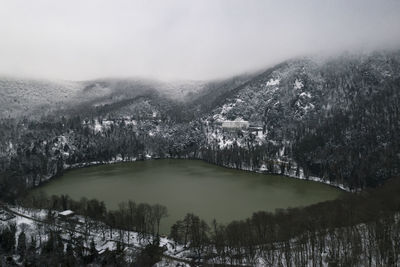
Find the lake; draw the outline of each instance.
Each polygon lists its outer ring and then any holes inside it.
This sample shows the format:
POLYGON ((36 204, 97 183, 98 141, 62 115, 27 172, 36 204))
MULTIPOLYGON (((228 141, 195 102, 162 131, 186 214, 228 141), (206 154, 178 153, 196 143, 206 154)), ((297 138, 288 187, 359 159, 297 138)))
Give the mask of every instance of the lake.
POLYGON ((95 166, 67 171, 62 177, 56 178, 34 190, 36 192, 41 190, 50 195, 56 195, 67 194, 77 201, 82 197, 98 199, 104 201, 108 209, 117 209, 120 202, 130 200, 152 204, 158 203, 167 206, 169 216, 163 220, 161 227, 162 233, 169 233, 169 227, 190 212, 196 214, 209 223, 215 218, 219 222, 226 223, 234 220, 245 219, 257 211, 273 211, 278 208, 283 208, 304 206, 340 197, 344 192, 336 188, 320 183, 290 178, 282 176, 261 174, 225 168, 214 165, 198 160, 185 160, 163 159, 95 166))

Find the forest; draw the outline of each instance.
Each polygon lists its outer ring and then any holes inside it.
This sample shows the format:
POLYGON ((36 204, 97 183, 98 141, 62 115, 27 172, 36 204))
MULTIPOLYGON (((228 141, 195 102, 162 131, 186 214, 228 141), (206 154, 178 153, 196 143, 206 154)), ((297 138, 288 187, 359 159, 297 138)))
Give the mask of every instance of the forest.
MULTIPOLYGON (((62 174, 68 169, 100 164, 162 158, 199 159, 226 167, 285 175, 297 178, 311 179, 316 176, 319 181, 342 187, 355 193, 345 198, 301 208, 281 210, 271 213, 261 211, 246 220, 223 224, 206 222, 194 214, 189 214, 171 227, 170 238, 191 250, 192 261, 228 264, 255 264, 255 259, 262 258, 270 266, 284 262, 285 266, 304 266, 311 262, 316 266, 328 261, 331 266, 394 266, 399 263, 399 228, 398 211, 400 207, 399 191, 400 161, 400 52, 377 52, 366 56, 345 56, 318 63, 310 59, 289 60, 255 76, 212 84, 184 101, 173 101, 153 91, 147 92, 141 87, 135 92, 129 82, 123 82, 124 89, 112 91, 111 103, 99 104, 94 99, 36 117, 28 116, 0 118, 0 201, 9 205, 48 209, 50 222, 52 210, 72 209, 81 215, 120 231, 135 231, 144 237, 157 237, 160 220, 168 213, 162 205, 139 204, 129 201, 121 204, 119 210, 107 211, 103 203, 97 200, 74 201, 67 196, 58 196, 24 199, 30 189, 62 174), (244 120, 257 127, 227 131, 221 127, 222 121, 244 120)), ((49 228, 46 232, 48 242, 39 245, 22 234, 15 242, 9 238, 17 233, 14 225, 1 230, 0 239, 4 256, 16 251, 44 265, 51 266, 49 254, 58 251, 57 258, 71 259, 65 253, 73 254, 80 264, 110 260, 125 265, 121 250, 99 258, 87 252, 78 251, 81 245, 77 244, 62 252, 60 237, 49 228)), ((153 261, 162 254, 155 242, 148 242, 141 260, 153 261)), ((92 87, 109 86, 106 80, 92 87)))

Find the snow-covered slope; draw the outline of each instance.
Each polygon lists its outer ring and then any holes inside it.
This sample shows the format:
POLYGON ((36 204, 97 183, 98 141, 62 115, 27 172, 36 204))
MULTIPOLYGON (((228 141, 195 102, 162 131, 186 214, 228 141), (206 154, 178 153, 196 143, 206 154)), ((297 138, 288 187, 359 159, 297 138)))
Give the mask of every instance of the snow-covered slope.
POLYGON ((341 57, 322 61, 311 58, 307 58, 288 61, 258 76, 244 85, 239 87, 222 101, 218 108, 212 111, 212 115, 219 114, 230 121, 240 117, 253 123, 261 123, 270 124, 279 119, 279 123, 287 123, 293 120, 298 121, 313 115, 329 116, 331 108, 347 110, 351 104, 362 98, 369 97, 381 90, 379 86, 394 80, 400 77, 400 53, 383 54, 379 54, 341 57))
MULTIPOLYGON (((258 74, 244 75, 221 81, 164 83, 156 81, 139 79, 104 79, 68 84, 32 81, 2 80, 1 115, 41 114, 37 111, 40 106, 48 113, 53 109, 59 112, 51 112, 55 126, 50 125, 47 120, 35 128, 20 122, 5 122, 0 147, 4 149, 5 170, 9 163, 8 151, 30 151, 19 154, 20 160, 32 150, 43 154, 46 148, 37 146, 45 139, 63 135, 73 137, 69 147, 76 148, 69 158, 57 159, 67 161, 71 164, 113 159, 120 154, 133 158, 151 155, 158 157, 196 157, 222 165, 251 170, 259 170, 282 173, 298 177, 320 177, 324 182, 340 184, 358 189, 365 186, 374 186, 400 171, 399 113, 400 99, 400 51, 356 55, 346 55, 326 59, 302 58, 287 61, 258 74), (242 121, 243 128, 233 129, 224 129, 224 121, 242 121), (54 134, 54 126, 59 132, 54 134), (173 96, 180 93, 179 99, 173 96)), ((27 155, 26 162, 33 162, 27 155)))
POLYGON ((0 77, 0 117, 18 117, 18 116, 31 114, 34 112, 44 112, 54 108, 61 108, 71 101, 77 92, 81 89, 81 84, 78 82, 62 81, 52 81, 42 80, 24 79, 5 77, 0 77))
POLYGON ((246 148, 251 144, 264 144, 269 158, 275 160, 294 161, 304 167, 307 176, 316 175, 328 181, 340 179, 349 180, 357 187, 362 187, 366 184, 373 185, 389 176, 388 169, 379 164, 379 158, 389 161, 386 165, 396 170, 396 162, 400 162, 400 148, 394 136, 399 129, 399 118, 400 66, 400 52, 381 52, 363 55, 347 55, 326 59, 304 58, 287 61, 270 69, 224 95, 205 119, 214 128, 208 131, 208 141, 210 145, 219 144, 220 149, 230 148, 233 152, 236 147, 246 148), (237 120, 245 120, 263 132, 252 132, 254 128, 241 129, 239 134, 221 131, 218 122, 237 120))

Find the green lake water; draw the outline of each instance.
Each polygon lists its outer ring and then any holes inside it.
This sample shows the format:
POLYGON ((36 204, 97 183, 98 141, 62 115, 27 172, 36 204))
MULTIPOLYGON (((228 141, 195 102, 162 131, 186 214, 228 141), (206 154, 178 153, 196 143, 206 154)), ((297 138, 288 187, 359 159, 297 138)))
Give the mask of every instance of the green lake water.
POLYGON ((230 169, 217 166, 196 160, 174 160, 164 159, 96 166, 67 171, 63 176, 55 179, 34 190, 34 192, 43 191, 49 195, 56 195, 67 194, 74 199, 78 200, 82 197, 98 199, 104 201, 108 209, 117 209, 120 202, 132 200, 138 203, 143 202, 151 204, 158 203, 167 206, 169 216, 162 221, 161 232, 169 233, 169 227, 176 221, 183 218, 186 213, 191 212, 210 222, 215 218, 219 222, 225 223, 235 220, 244 219, 252 215, 252 213, 260 210, 273 211, 278 208, 283 208, 303 206, 334 199, 345 193, 333 187, 320 183, 272 175, 268 175, 230 169))

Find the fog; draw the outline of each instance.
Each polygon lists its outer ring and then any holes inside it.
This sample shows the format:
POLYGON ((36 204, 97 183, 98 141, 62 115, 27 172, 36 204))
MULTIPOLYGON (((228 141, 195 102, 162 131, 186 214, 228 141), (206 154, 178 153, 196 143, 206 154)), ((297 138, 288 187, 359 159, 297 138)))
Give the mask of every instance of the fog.
POLYGON ((400 47, 400 1, 394 0, 330 0, 288 1, 244 0, 152 1, 93 0, 89 1, 75 0, 56 1, 52 0, 2 0, 0 7, 0 74, 11 75, 24 75, 34 77, 80 80, 102 77, 123 77, 140 76, 162 79, 190 79, 197 80, 221 78, 266 67, 291 57, 312 54, 330 54, 345 51, 368 51, 376 49, 400 47))

